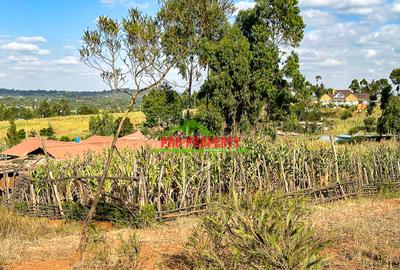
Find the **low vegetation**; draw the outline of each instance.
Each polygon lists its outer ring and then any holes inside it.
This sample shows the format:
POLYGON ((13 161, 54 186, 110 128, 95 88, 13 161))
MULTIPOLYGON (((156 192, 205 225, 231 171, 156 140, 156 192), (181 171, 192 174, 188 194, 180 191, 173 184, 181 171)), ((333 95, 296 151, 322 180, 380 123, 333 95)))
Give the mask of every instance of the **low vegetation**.
POLYGON ((317 238, 311 226, 306 220, 310 213, 303 201, 296 199, 288 199, 278 194, 257 194, 253 196, 238 197, 235 193, 232 198, 225 203, 219 203, 208 211, 210 212, 202 217, 200 223, 189 240, 188 245, 196 269, 310 269, 322 269, 324 259, 320 254, 324 243, 317 238))
MULTIPOLYGON (((33 131, 37 134, 39 134, 41 129, 50 127, 48 125, 52 126, 55 132, 55 135, 58 139, 62 136, 67 136, 70 138, 81 137, 85 137, 89 135, 89 123, 90 115, 73 115, 69 116, 58 117, 44 118, 39 118, 28 120, 17 120, 15 121, 17 129, 23 129, 29 134, 33 131)), ((145 115, 141 112, 130 112, 129 115, 130 120, 134 126, 138 126, 142 124, 145 120, 145 115)), ((8 121, 0 121, 0 138, 4 138, 10 125, 8 121)), ((122 115, 116 112, 113 116, 118 117, 122 115)))

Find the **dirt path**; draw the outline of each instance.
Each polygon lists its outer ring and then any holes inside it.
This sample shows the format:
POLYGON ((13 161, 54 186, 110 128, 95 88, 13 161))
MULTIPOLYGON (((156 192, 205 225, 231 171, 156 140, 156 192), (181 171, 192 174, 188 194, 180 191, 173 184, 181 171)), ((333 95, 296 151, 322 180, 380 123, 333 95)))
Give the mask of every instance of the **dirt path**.
MULTIPOLYGON (((179 257, 179 255, 184 249, 184 244, 197 221, 193 218, 185 218, 155 226, 151 228, 140 230, 122 229, 124 230, 112 230, 107 233, 107 237, 111 239, 117 239, 121 236, 136 232, 142 245, 139 258, 139 269, 157 270, 160 269, 175 269, 175 266, 170 262, 171 258, 179 257)), ((70 236, 68 237, 60 238, 41 243, 35 243, 30 246, 26 246, 22 252, 21 259, 21 263, 18 264, 5 266, 4 269, 23 270, 50 270, 54 269, 61 270, 68 270, 78 259, 75 249, 78 245, 79 240, 79 236, 70 236)))

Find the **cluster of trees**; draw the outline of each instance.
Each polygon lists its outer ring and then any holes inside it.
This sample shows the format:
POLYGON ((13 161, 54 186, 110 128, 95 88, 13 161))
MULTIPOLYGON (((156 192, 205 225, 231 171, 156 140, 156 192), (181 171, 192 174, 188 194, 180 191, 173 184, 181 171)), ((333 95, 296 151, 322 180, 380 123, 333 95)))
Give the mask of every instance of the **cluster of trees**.
POLYGON ((181 121, 180 108, 186 110, 185 118, 198 118, 212 131, 222 133, 246 131, 255 126, 267 127, 273 124, 280 124, 290 119, 300 120, 307 116, 309 98, 323 89, 321 85, 315 86, 308 82, 299 70, 299 57, 294 51, 303 38, 305 25, 301 16, 297 0, 290 1, 278 0, 274 1, 256 0, 254 8, 239 12, 233 22, 234 3, 230 0, 162 0, 160 4, 160 9, 154 17, 144 15, 137 9, 130 10, 127 17, 120 21, 104 16, 98 17, 96 30, 87 30, 83 36, 83 46, 80 52, 82 61, 90 67, 100 71, 102 80, 112 89, 125 92, 135 99, 138 94, 151 90, 141 105, 147 116, 147 126, 164 126, 181 121), (160 86, 173 68, 177 68, 187 84, 187 89, 181 97, 170 89, 160 86), (193 90, 193 85, 201 75, 205 76, 204 82, 196 94, 193 90), (133 83, 130 91, 125 88, 131 82, 133 83))
MULTIPOLYGON (((287 129, 296 128, 299 121, 318 121, 321 117, 318 104, 313 105, 312 96, 319 98, 328 91, 323 84, 320 76, 316 77, 318 83, 314 85, 306 80, 299 70, 299 57, 294 51, 303 38, 305 25, 301 16, 298 0, 256 0, 253 8, 240 12, 231 20, 235 7, 231 0, 161 0, 159 11, 153 16, 144 15, 137 9, 131 9, 126 17, 119 21, 106 16, 99 17, 96 29, 84 31, 83 45, 80 51, 82 62, 99 71, 102 79, 111 89, 126 93, 132 97, 131 107, 139 95, 151 91, 143 100, 142 108, 146 115, 146 127, 160 127, 164 128, 193 119, 199 120, 210 130, 216 133, 247 132, 255 127, 269 129, 272 125, 287 129), (164 82, 173 68, 177 69, 187 83, 187 89, 183 95, 178 94, 164 82), (199 79, 200 75, 205 76, 205 80, 198 92, 193 93, 193 83, 199 79)), ((352 81, 351 88, 356 92, 364 92, 386 104, 392 95, 391 86, 388 80, 383 79, 369 83, 365 81, 352 81)), ((369 114, 373 111, 372 105, 369 114)))
POLYGON ((94 114, 98 113, 99 111, 95 106, 83 105, 75 111, 73 111, 68 101, 64 99, 54 100, 51 101, 43 100, 36 106, 30 107, 10 105, 12 106, 8 106, 0 102, 0 121, 7 121, 11 120, 24 119, 26 120, 34 118, 44 118, 58 116, 65 116, 75 114, 83 115, 94 114))
MULTIPOLYGON (((89 122, 89 129, 91 135, 110 136, 115 135, 119 124, 123 117, 119 117, 116 119, 109 113, 106 112, 98 115, 91 116, 89 122)), ((132 133, 134 129, 132 124, 129 118, 125 118, 121 131, 119 135, 121 137, 132 133)))
POLYGON ((368 132, 377 132, 381 134, 391 133, 392 134, 400 134, 400 97, 397 95, 400 94, 400 68, 392 71, 389 77, 390 81, 386 79, 373 80, 371 83, 364 79, 359 82, 356 79, 352 81, 350 88, 357 93, 366 93, 370 95, 370 104, 367 110, 367 116, 364 121, 364 126, 351 128, 350 133, 355 133, 361 130, 368 132), (383 114, 377 119, 372 115, 378 103, 383 114))

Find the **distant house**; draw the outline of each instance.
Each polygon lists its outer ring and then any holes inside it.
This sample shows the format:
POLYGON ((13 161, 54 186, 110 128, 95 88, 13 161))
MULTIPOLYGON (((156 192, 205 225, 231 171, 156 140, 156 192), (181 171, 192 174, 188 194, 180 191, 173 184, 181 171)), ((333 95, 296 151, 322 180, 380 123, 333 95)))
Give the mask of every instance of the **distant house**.
POLYGON ((331 105, 336 106, 355 106, 362 105, 358 107, 364 107, 360 109, 364 109, 370 102, 370 99, 368 94, 360 93, 355 93, 351 90, 334 90, 332 93, 323 95, 320 99, 320 101, 323 106, 327 106, 331 105))

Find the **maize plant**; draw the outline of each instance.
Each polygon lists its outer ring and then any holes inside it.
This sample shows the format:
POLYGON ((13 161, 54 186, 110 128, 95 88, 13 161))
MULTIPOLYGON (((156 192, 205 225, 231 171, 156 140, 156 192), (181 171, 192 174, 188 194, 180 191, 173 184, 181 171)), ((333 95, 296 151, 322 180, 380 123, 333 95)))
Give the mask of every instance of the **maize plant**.
MULTIPOLYGON (((289 192, 312 188, 328 186, 336 181, 357 181, 361 184, 367 184, 400 178, 400 148, 397 142, 386 142, 376 143, 370 142, 354 145, 336 145, 337 159, 335 159, 330 143, 307 141, 290 141, 274 144, 261 140, 245 141, 247 151, 235 152, 156 152, 149 149, 132 150, 120 149, 112 162, 104 192, 104 200, 134 209, 149 204, 162 209, 180 208, 201 204, 234 192, 241 196, 261 191, 275 190, 289 192), (335 165, 337 165, 339 175, 335 176, 335 165)), ((89 153, 82 159, 74 159, 62 161, 49 160, 46 164, 38 166, 32 173, 33 195, 37 201, 55 204, 55 200, 68 201, 78 201, 83 204, 90 204, 98 184, 98 177, 102 174, 107 152, 102 155, 89 153)), ((32 193, 27 189, 26 194, 32 193)), ((30 197, 25 195, 24 199, 30 197)))

